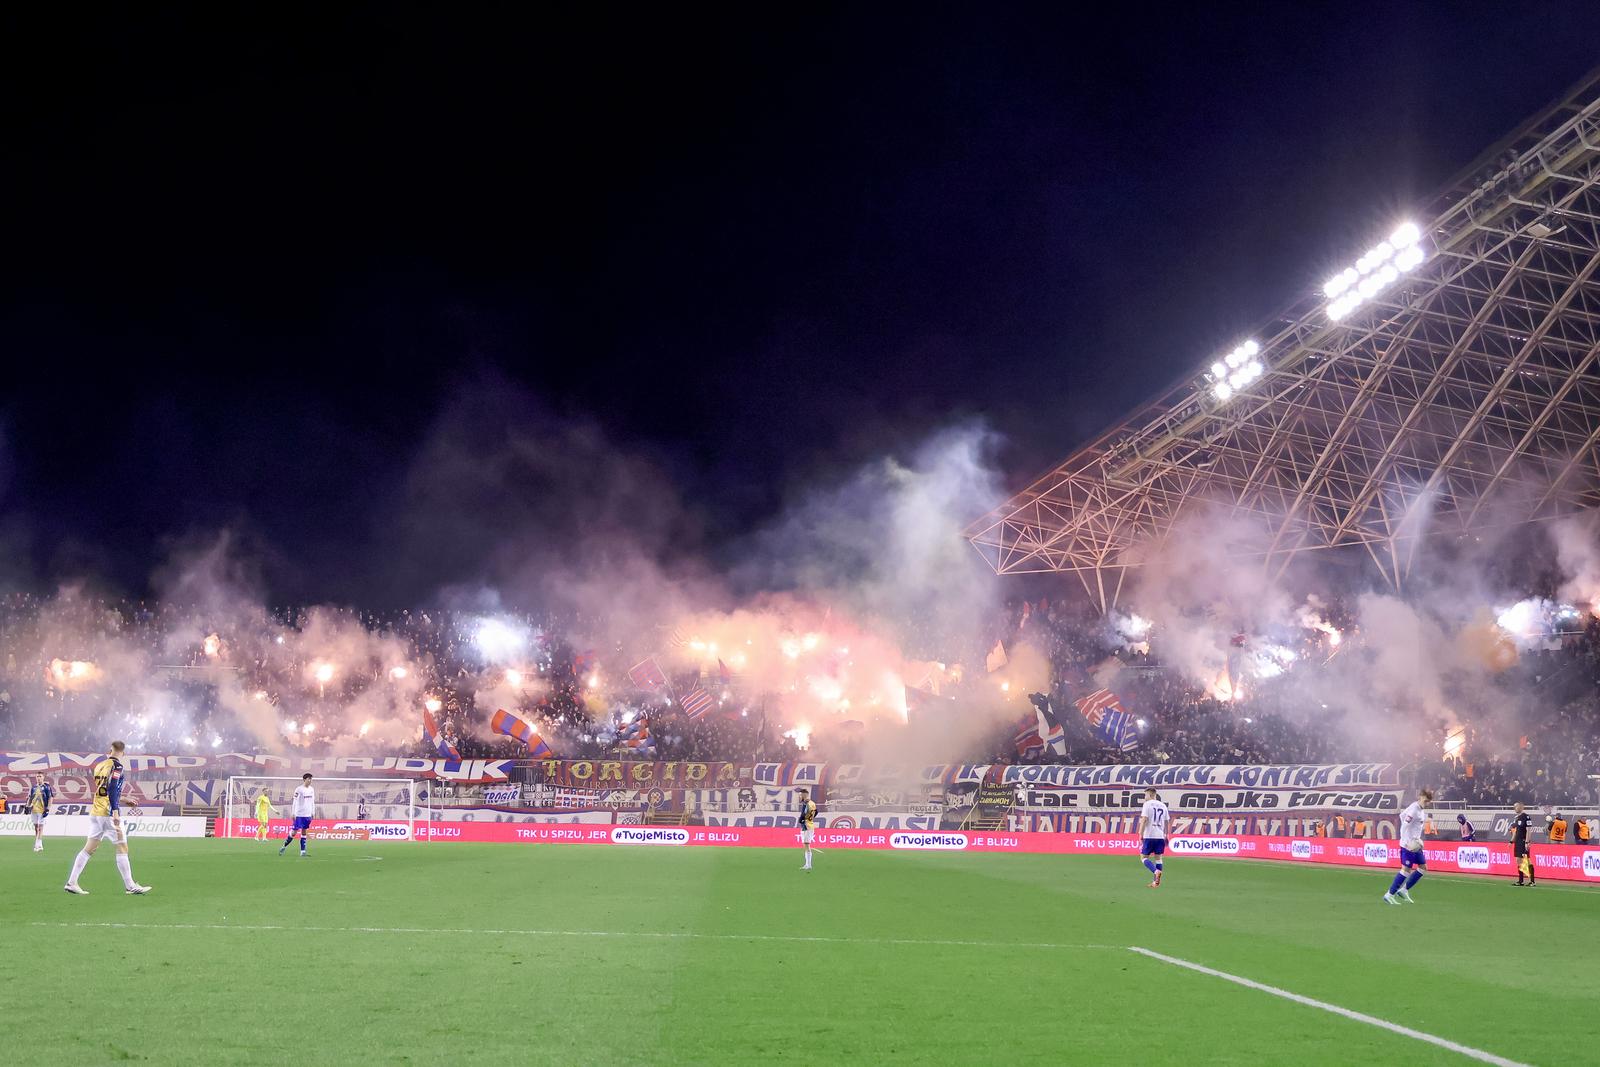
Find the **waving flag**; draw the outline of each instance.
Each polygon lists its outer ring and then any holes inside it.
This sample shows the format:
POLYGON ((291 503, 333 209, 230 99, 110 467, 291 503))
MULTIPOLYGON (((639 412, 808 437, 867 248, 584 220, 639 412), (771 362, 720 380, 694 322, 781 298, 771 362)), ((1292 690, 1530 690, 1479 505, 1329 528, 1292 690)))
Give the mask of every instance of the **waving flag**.
POLYGON ((1138 727, 1133 717, 1123 708, 1115 694, 1108 689, 1099 689, 1077 700, 1075 704, 1096 737, 1106 743, 1123 751, 1129 750, 1137 746, 1139 739, 1138 727))
POLYGON ((1019 723, 1019 729, 1013 740, 1018 757, 1022 759, 1035 759, 1042 755, 1045 749, 1045 743, 1039 732, 1036 719, 1031 716, 1019 723))
POLYGON ((734 674, 721 658, 718 658, 717 663, 720 680, 724 683, 730 682, 734 674))
POLYGON ((648 717, 641 716, 632 722, 625 725, 617 736, 618 747, 654 756, 656 750, 656 745, 649 729, 648 717))
POLYGON ((1052 752, 1058 755, 1065 755, 1065 730, 1055 716, 1054 710, 1048 698, 1041 694, 1030 694, 1030 701, 1035 705, 1037 721, 1037 732, 1043 744, 1052 752))
POLYGON ((430 711, 424 708, 423 713, 423 727, 425 739, 430 746, 434 748, 441 758, 458 761, 461 759, 459 752, 440 731, 436 721, 430 711))
POLYGON ((1002 641, 998 640, 986 658, 986 670, 991 673, 1007 665, 1008 659, 1002 641))
POLYGON ((654 657, 643 660, 628 671, 628 676, 638 687, 657 693, 670 690, 668 680, 654 657))
POLYGON ((710 711, 714 703, 714 699, 699 686, 695 687, 681 698, 680 703, 683 709, 691 720, 697 721, 710 711))
POLYGON ((508 735, 524 742, 528 747, 530 756, 534 758, 554 757, 553 750, 534 729, 532 725, 518 716, 501 709, 496 711, 491 718, 491 727, 494 731, 508 735))

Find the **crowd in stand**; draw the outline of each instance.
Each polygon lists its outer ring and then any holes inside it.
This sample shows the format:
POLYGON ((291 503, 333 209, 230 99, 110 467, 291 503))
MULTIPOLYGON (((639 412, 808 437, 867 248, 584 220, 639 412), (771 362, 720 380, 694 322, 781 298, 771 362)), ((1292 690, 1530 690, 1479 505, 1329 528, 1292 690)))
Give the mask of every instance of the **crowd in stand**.
MULTIPOLYGON (((739 679, 677 679, 678 688, 702 683, 716 701, 710 712, 692 719, 658 693, 638 692, 622 681, 630 664, 615 651, 600 656, 561 635, 588 630, 583 621, 500 613, 530 635, 527 685, 507 686, 501 672, 490 680, 467 619, 449 612, 291 612, 218 620, 199 609, 79 596, 50 598, 12 595, 0 600, 0 732, 9 747, 92 749, 104 744, 108 727, 138 743, 144 716, 166 714, 164 731, 149 729, 153 746, 261 750, 263 721, 285 730, 286 744, 314 753, 437 755, 418 727, 423 702, 462 759, 525 757, 524 743, 485 730, 487 692, 536 723, 563 757, 854 762, 872 750, 860 730, 820 729, 807 747, 785 727, 781 700, 743 690, 739 679), (326 685, 318 683, 316 653, 330 643, 346 649, 326 685), (643 745, 629 724, 642 715, 649 724, 643 745), (606 677, 603 695, 591 679, 606 677)), ((938 761, 1096 763, 1400 763, 1447 799, 1485 804, 1593 799, 1600 766, 1600 629, 1593 621, 1548 647, 1526 651, 1505 678, 1529 694, 1521 708, 1454 723, 1437 716, 1397 715, 1379 731, 1357 729, 1335 709, 1306 707, 1291 683, 1259 684, 1225 698, 1162 662, 1160 633, 1146 645, 1111 632, 1108 621, 1077 605, 1043 603, 1008 611, 989 636, 1013 644, 1023 639, 1047 653, 1053 676, 1046 697, 1064 740, 1039 752, 1020 754, 1014 742, 1021 707, 981 708, 982 696, 958 697, 957 709, 993 726, 938 761), (1107 746, 1072 709, 1075 696, 1109 678, 1122 705, 1141 720, 1138 743, 1125 751, 1107 746), (1452 750, 1443 743, 1452 726, 1459 740, 1452 750)), ((1324 633, 1308 632, 1304 651, 1327 650, 1324 633)), ((1319 669, 1309 654, 1298 671, 1319 669)), ((1340 622, 1336 602, 1326 616, 1340 622)))

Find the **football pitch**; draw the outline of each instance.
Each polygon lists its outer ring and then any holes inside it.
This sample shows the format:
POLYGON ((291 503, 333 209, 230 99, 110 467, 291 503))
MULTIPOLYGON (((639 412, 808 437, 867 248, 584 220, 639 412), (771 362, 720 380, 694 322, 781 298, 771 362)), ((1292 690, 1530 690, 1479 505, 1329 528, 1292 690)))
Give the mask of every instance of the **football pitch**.
POLYGON ((83 874, 84 898, 60 890, 79 843, 55 839, 37 856, 22 838, 0 841, 0 918, 12 953, 2 1049, 8 1063, 308 1064, 523 1063, 578 1064, 818 1063, 1575 1064, 1596 1062, 1600 893, 1577 885, 1515 889, 1507 881, 1430 875, 1409 907, 1382 904, 1388 871, 1174 858, 1158 891, 1134 858, 827 851, 803 874, 798 851, 713 848, 320 843, 305 860, 253 842, 137 840, 133 848, 134 876, 155 887, 149 897, 124 896, 106 846, 83 874))

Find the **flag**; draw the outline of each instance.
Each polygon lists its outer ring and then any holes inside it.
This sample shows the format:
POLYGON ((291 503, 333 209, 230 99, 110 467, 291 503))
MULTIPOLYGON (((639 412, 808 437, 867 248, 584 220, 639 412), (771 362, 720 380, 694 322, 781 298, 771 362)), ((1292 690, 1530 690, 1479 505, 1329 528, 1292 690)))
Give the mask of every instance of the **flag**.
POLYGON ((927 709, 932 702, 938 698, 929 690, 907 686, 904 689, 904 701, 908 716, 914 712, 919 712, 927 709))
POLYGON ((554 757, 553 750, 534 729, 532 725, 518 716, 501 709, 496 711, 491 718, 491 727, 495 732, 502 733, 522 741, 528 746, 530 756, 534 758, 554 757))
POLYGON ((640 716, 630 723, 626 724, 617 736, 618 746, 648 755, 655 755, 656 745, 649 729, 648 717, 640 716))
POLYGON ((673 626, 669 639, 669 644, 674 648, 681 648, 689 643, 689 639, 679 627, 673 626))
POLYGON ((1137 746, 1139 739, 1138 727, 1132 716, 1123 708, 1115 694, 1108 689, 1099 689, 1076 701, 1075 704, 1096 737, 1106 743, 1123 751, 1127 751, 1137 746))
POLYGON ((1019 628, 1025 627, 1032 613, 1032 606, 1029 602, 1025 601, 1022 607, 1021 619, 1019 623, 1019 628))
POLYGON ((680 699, 680 704, 691 720, 699 720, 710 710, 714 703, 713 698, 697 685, 680 699))
POLYGON ((1036 709, 1036 732, 1042 745, 1057 755, 1066 755, 1066 750, 1064 729, 1056 717, 1048 697, 1041 693, 1029 694, 1029 699, 1036 709))
POLYGON ((995 645, 986 658, 986 670, 991 673, 1007 665, 1008 659, 1002 641, 997 640, 995 645))
POLYGON ((1030 716, 1021 721, 1014 743, 1018 757, 1027 760, 1036 759, 1045 751, 1045 743, 1037 728, 1037 720, 1030 716))
POLYGON ((720 679, 724 683, 730 682, 734 674, 722 659, 718 658, 717 663, 720 679))
POLYGON ((655 659, 651 657, 644 660, 628 670, 628 676, 638 687, 657 693, 670 690, 667 678, 655 659))
POLYGON ((425 739, 429 745, 435 749, 440 758, 459 761, 461 757, 458 750, 442 735, 432 714, 428 709, 423 708, 423 727, 425 739))

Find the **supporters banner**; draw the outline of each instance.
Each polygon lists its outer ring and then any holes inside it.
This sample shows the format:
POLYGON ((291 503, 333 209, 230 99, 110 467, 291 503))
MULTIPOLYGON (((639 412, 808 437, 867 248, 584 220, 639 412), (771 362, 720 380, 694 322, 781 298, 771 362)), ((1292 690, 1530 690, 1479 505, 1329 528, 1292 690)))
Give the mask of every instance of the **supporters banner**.
POLYGON ((1002 780, 1009 784, 1069 787, 1125 786, 1129 787, 1168 786, 1329 789, 1358 786, 1399 788, 1398 767, 1388 763, 1378 764, 1289 765, 1197 765, 1005 766, 1002 780))
MULTIPOLYGON (((615 821, 621 821, 612 810, 508 811, 488 807, 438 809, 433 814, 434 822, 563 823, 610 824, 615 821)), ((634 822, 639 817, 635 813, 634 822)))
POLYGON ((823 784, 828 765, 819 763, 760 763, 753 766, 752 775, 755 784, 777 786, 816 787, 823 784))
MULTIPOLYGON (((125 804, 164 804, 206 806, 221 802, 226 792, 226 779, 139 779, 125 778, 122 796, 125 804)), ((50 776, 57 805, 66 802, 88 802, 91 798, 92 786, 88 770, 74 772, 56 772, 50 776)), ((21 805, 28 795, 32 777, 0 774, 0 799, 8 808, 21 805)))
POLYGON ((615 786, 654 786, 669 789, 720 787, 752 784, 750 768, 727 762, 671 762, 600 760, 543 760, 532 763, 537 780, 543 784, 580 788, 615 786))
MULTIPOLYGON (((1269 836, 1313 836, 1315 826, 1328 822, 1329 812, 1290 814, 1181 814, 1174 811, 1171 818, 1171 832, 1175 834, 1219 834, 1269 836)), ((1008 816, 1008 829, 1019 832, 1087 833, 1096 834, 1132 834, 1138 831, 1138 810, 1120 813, 1100 813, 1064 810, 1047 811, 1014 809, 1008 816)), ((1372 822, 1370 837, 1395 837, 1398 833, 1398 817, 1392 814, 1388 816, 1369 816, 1372 822)))
MULTIPOLYGON (((417 757, 305 756, 285 756, 257 753, 223 753, 200 755, 133 753, 124 759, 130 777, 136 780, 141 773, 185 777, 205 777, 177 772, 207 772, 216 777, 250 774, 291 777, 307 772, 318 775, 356 777, 388 775, 471 782, 507 781, 515 761, 507 759, 459 761, 417 757)), ((87 770, 104 755, 98 753, 0 751, 0 772, 13 775, 87 770)))
MULTIPOLYGON (((1160 796, 1175 813, 1238 813, 1340 811, 1369 814, 1399 814, 1403 792, 1399 787, 1313 788, 1286 787, 1261 789, 1228 787, 1200 788, 1179 786, 1160 790, 1160 796)), ((1144 801, 1143 789, 1066 789, 1034 786, 1017 789, 1019 806, 1025 810, 1138 811, 1144 801)))

